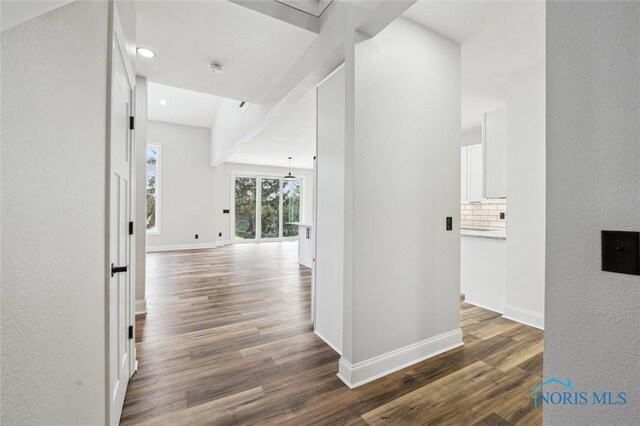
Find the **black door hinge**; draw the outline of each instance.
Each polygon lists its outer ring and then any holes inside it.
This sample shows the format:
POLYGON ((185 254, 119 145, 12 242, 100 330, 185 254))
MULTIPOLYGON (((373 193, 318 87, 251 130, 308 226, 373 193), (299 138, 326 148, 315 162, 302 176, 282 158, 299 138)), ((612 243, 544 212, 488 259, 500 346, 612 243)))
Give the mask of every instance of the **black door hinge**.
POLYGON ((133 235, 134 233, 134 223, 135 222, 131 221, 129 223, 129 235, 133 235))
POLYGON ((129 339, 133 339, 133 325, 130 325, 128 329, 128 333, 129 339))
POLYGON ((134 116, 130 116, 129 118, 130 118, 129 124, 130 130, 134 130, 135 119, 134 116))

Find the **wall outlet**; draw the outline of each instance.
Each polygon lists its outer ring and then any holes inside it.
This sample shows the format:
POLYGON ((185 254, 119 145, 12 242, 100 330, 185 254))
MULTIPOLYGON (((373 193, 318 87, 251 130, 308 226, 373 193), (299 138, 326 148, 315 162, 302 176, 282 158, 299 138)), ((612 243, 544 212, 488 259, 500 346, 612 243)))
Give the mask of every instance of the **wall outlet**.
POLYGON ((504 220, 506 216, 506 213, 504 212, 500 212, 500 216, 499 216, 501 220, 504 220))
POLYGON ((222 237, 222 232, 219 232, 218 236, 219 234, 219 237, 222 237))
POLYGON ((453 226, 452 217, 446 217, 446 229, 447 231, 451 231, 453 228, 453 226))
POLYGON ((198 239, 199 237, 199 235, 197 234, 195 234, 195 239, 198 239))

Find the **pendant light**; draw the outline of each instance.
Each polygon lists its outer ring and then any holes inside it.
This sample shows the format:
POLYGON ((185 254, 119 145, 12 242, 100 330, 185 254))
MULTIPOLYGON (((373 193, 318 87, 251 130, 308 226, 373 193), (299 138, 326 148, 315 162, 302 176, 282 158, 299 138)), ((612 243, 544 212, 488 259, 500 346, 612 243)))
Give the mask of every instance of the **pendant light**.
POLYGON ((289 163, 289 171, 288 175, 284 176, 284 180, 290 180, 295 179, 295 176, 291 174, 291 161, 292 157, 288 157, 289 163))

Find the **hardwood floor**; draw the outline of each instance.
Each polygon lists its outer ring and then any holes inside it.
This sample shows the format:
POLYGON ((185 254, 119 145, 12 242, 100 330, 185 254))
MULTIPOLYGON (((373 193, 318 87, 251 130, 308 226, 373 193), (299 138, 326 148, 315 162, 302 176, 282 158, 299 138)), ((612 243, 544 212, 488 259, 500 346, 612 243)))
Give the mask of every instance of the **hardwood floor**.
POLYGON ((541 408, 533 408, 531 388, 542 381, 543 331, 504 319, 498 314, 461 302, 461 313, 464 346, 417 364, 354 390, 349 390, 336 376, 339 356, 313 333, 310 318, 310 270, 297 264, 297 246, 294 242, 230 246, 216 249, 148 254, 147 315, 137 318, 137 351, 139 366, 128 387, 121 424, 215 425, 240 424, 342 425, 347 424, 407 424, 486 425, 541 424, 541 408))

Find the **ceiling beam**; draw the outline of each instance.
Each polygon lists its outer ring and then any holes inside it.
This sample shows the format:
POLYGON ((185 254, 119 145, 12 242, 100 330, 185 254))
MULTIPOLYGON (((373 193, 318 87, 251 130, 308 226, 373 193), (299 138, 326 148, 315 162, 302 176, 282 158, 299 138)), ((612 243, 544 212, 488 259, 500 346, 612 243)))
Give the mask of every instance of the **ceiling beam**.
POLYGON ((228 0, 228 1, 255 11, 308 31, 319 34, 319 25, 318 18, 310 14, 301 11, 297 9, 276 1, 252 0, 228 0))
POLYGON ((355 32, 361 32, 370 37, 374 36, 397 18, 417 0, 344 0, 332 2, 318 20, 320 28, 317 38, 289 69, 259 105, 252 105, 244 114, 231 102, 222 102, 216 111, 211 134, 211 166, 216 167, 222 164, 239 144, 249 143, 276 118, 283 114, 305 94, 316 86, 332 71, 344 61, 344 46, 352 40, 355 32))

